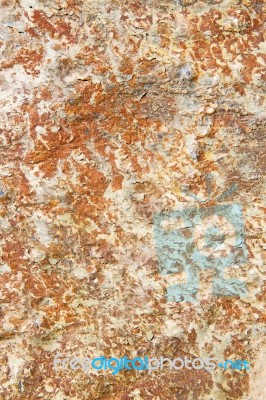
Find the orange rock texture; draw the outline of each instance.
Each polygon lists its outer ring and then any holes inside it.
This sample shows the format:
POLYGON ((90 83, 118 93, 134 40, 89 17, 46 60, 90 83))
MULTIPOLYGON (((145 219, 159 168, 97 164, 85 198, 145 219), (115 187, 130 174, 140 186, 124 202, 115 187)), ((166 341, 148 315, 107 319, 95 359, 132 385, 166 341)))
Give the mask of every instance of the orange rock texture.
MULTIPOLYGON (((0 330, 0 399, 7 400, 266 400, 266 326, 265 303, 266 287, 263 233, 265 229, 265 57, 263 0, 1 0, 0 5, 0 115, 0 291, 1 295, 0 330), (218 270, 200 268, 194 302, 187 301, 182 294, 172 299, 167 296, 167 288, 188 280, 187 266, 193 265, 191 253, 187 254, 187 262, 162 275, 159 266, 160 257, 154 232, 154 215, 192 209, 217 207, 219 195, 221 204, 240 204, 243 213, 246 260, 242 265, 233 264, 223 272, 228 279, 237 279, 246 285, 246 295, 229 295, 223 287, 215 294, 212 286, 218 270), (114 376, 109 370, 54 368, 54 358, 58 352, 65 357, 153 357, 246 360, 250 361, 250 370, 216 369, 158 369, 151 372, 124 369, 114 376), (224 201, 222 195, 233 185, 234 189, 224 201), (213 179, 209 196, 206 176, 213 179)), ((216 262, 215 247, 205 245, 201 228, 197 229, 198 245, 216 262)), ((174 241, 172 252, 164 246, 166 261, 179 254, 178 244, 174 241)), ((184 240, 192 240, 193 228, 184 232, 184 240)), ((229 238, 223 252, 233 251, 229 238)))

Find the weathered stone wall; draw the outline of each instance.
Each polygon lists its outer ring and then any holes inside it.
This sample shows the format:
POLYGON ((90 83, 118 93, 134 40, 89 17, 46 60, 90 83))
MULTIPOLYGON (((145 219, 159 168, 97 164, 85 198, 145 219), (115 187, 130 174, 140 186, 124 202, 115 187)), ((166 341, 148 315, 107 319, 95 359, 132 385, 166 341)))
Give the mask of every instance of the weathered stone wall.
POLYGON ((142 399, 217 400, 265 400, 265 353, 265 265, 263 261, 263 210, 263 176, 265 172, 265 134, 263 130, 265 59, 265 44, 263 40, 263 2, 259 0, 118 0, 43 0, 2 0, 0 11, 1 22, 0 93, 1 133, 0 140, 0 236, 1 352, 0 399, 17 399, 138 400, 142 399), (53 369, 54 356, 59 352, 68 358, 72 354, 111 357, 191 357, 250 360, 251 370, 190 370, 124 371, 114 376, 108 371, 86 375, 83 370, 53 369), (242 210, 241 222, 234 227, 240 231, 236 242, 228 224, 224 224, 223 244, 208 247, 210 266, 193 263, 192 245, 199 246, 204 256, 204 225, 208 220, 222 223, 232 214, 214 215, 236 203, 242 210), (193 223, 181 227, 186 250, 183 254, 175 236, 156 235, 154 216, 182 217, 187 209, 193 209, 193 223), (246 284, 246 294, 230 294, 230 279, 246 284), (229 253, 234 265, 217 264, 218 254, 224 261, 229 253), (181 252, 186 259, 177 263, 181 252), (229 290, 220 280, 227 279, 229 290), (198 219, 205 217, 202 229, 198 219), (220 196, 229 189, 227 199, 220 196))

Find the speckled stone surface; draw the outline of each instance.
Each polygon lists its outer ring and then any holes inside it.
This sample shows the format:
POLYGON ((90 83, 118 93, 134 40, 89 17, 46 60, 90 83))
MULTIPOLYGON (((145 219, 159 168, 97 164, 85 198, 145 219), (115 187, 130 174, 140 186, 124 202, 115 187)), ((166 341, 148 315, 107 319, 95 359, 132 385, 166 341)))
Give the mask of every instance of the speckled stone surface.
MULTIPOLYGON (((1 296, 0 349, 0 400, 86 400, 171 400, 266 400, 266 324, 265 305, 266 287, 264 254, 265 236, 265 96, 265 55, 263 2, 259 0, 142 0, 42 0, 0 0, 0 57, 0 292, 1 296), (182 269, 163 275, 159 267, 160 256, 154 235, 154 216, 193 208, 217 206, 217 200, 233 183, 237 188, 223 204, 241 204, 243 214, 247 260, 242 266, 234 265, 226 270, 227 277, 241 280, 247 287, 246 297, 219 294, 213 294, 214 269, 200 269, 196 302, 167 300, 167 288, 188 278, 182 269), (142 357, 191 357, 250 360, 250 371, 193 370, 123 371, 114 376, 108 371, 86 373, 82 370, 54 369, 53 362, 56 352, 69 356, 142 357), (207 196, 206 175, 213 178, 210 199, 204 203, 207 196)), ((204 246, 198 232, 199 245, 204 246)))

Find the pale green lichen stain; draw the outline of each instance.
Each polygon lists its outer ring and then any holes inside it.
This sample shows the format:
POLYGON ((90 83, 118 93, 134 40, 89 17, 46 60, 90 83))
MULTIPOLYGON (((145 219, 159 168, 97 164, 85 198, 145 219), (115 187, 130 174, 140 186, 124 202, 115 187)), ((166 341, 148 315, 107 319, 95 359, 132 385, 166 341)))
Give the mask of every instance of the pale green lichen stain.
POLYGON ((195 302, 199 288, 199 271, 206 269, 215 269, 212 291, 214 295, 225 296, 244 296, 246 292, 246 285, 238 279, 224 279, 224 269, 234 265, 241 266, 247 262, 247 252, 244 237, 244 223, 241 205, 233 203, 208 207, 190 208, 179 211, 165 212, 154 215, 154 234, 160 274, 179 273, 180 267, 187 273, 187 283, 173 285, 167 288, 167 301, 180 301, 195 302), (169 221, 172 228, 168 229, 163 228, 163 221, 169 221), (173 220, 180 226, 174 228, 173 220))

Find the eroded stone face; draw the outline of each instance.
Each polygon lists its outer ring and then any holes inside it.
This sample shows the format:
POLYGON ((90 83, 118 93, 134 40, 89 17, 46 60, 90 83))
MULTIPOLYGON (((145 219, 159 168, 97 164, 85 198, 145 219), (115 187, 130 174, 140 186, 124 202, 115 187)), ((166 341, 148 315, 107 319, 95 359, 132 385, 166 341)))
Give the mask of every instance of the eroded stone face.
POLYGON ((265 400, 263 358, 265 351, 265 277, 263 256, 265 148, 264 113, 265 45, 263 41, 263 3, 259 1, 98 1, 2 0, 1 4, 0 111, 1 115, 0 158, 0 223, 1 361, 0 392, 3 399, 106 399, 255 400, 265 400), (247 359, 251 364, 250 371, 221 370, 190 370, 124 371, 114 376, 108 371, 54 370, 53 361, 57 352, 69 357, 77 356, 134 357, 202 358, 215 357, 218 361, 247 359), (171 245, 165 247, 154 237, 154 215, 184 215, 190 209, 194 210, 192 227, 169 225, 162 226, 172 239, 171 245), (227 267, 222 279, 244 283, 247 293, 234 296, 222 284, 213 292, 213 284, 218 278, 211 262, 230 254, 236 263, 227 267), (196 302, 190 303, 183 292, 171 299, 167 295, 167 289, 189 283, 186 267, 197 280, 196 302), (231 210, 234 204, 240 205, 241 217, 230 222, 230 211, 217 217, 216 210, 231 210), (179 251, 187 265, 172 265, 164 276, 161 272, 170 260, 179 261, 179 251), (187 248, 178 247, 175 229, 181 229, 187 248), (195 242, 199 248, 201 265, 193 260, 195 242), (213 176, 209 187, 205 176, 213 176), (246 257, 235 257, 241 250, 246 257), (208 218, 213 218, 213 226, 209 226, 208 218), (235 190, 227 192, 234 183, 235 190))

